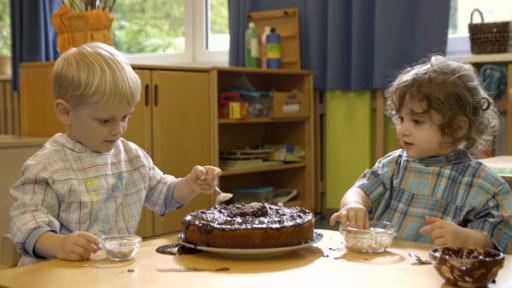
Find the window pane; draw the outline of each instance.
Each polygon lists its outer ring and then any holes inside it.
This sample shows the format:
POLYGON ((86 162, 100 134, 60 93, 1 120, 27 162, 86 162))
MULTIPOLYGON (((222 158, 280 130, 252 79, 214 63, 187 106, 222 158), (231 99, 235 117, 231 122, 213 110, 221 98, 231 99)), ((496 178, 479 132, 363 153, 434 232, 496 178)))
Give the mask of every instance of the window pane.
MULTIPOLYGON (((512 21, 512 1, 508 0, 452 0, 451 5, 449 29, 449 34, 468 34, 468 25, 470 22, 470 15, 474 8, 477 8, 482 11, 485 22, 512 21)), ((473 17, 473 23, 481 23, 481 19, 476 12, 473 17)))
POLYGON ((0 0, 0 55, 11 55, 11 44, 10 15, 9 0, 0 0))
POLYGON ((205 0, 206 2, 207 19, 206 24, 206 30, 207 44, 206 50, 213 51, 229 51, 229 37, 228 14, 227 0, 205 0))
POLYGON ((112 29, 114 45, 117 49, 126 53, 181 53, 185 52, 184 15, 184 0, 118 0, 113 12, 115 17, 112 29))

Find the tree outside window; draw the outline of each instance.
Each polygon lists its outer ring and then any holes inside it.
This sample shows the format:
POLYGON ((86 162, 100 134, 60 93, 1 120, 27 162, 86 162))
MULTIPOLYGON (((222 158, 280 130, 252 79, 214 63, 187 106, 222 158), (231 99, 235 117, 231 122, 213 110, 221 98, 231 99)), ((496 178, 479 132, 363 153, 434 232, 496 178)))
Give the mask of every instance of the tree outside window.
POLYGON ((145 53, 180 53, 184 51, 184 0, 123 0, 117 1, 113 13, 115 18, 112 29, 114 46, 121 51, 132 54, 145 53))
POLYGON ((112 26, 113 44, 116 48, 125 53, 138 55, 179 54, 186 54, 195 49, 197 56, 198 51, 227 52, 229 48, 229 33, 227 0, 118 0, 112 12, 115 18, 112 26), (203 18, 200 22, 190 21, 197 18, 203 18), (205 39, 204 43, 198 39, 205 39))
POLYGON ((11 55, 11 32, 10 15, 9 10, 10 12, 9 0, 0 0, 0 14, 0 55, 11 55))

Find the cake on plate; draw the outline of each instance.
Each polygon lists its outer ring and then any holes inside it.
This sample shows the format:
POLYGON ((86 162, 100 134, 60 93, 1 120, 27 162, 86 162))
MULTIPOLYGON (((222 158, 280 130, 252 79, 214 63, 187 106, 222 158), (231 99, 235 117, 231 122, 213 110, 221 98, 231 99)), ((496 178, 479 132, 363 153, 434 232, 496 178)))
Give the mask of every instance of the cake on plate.
POLYGON ((235 248, 248 249, 285 247, 303 244, 313 240, 314 230, 314 220, 313 213, 308 210, 298 207, 286 207, 264 203, 255 203, 247 204, 241 203, 229 205, 218 205, 212 208, 195 211, 186 215, 183 220, 184 231, 183 236, 184 240, 195 245, 222 248, 235 248))

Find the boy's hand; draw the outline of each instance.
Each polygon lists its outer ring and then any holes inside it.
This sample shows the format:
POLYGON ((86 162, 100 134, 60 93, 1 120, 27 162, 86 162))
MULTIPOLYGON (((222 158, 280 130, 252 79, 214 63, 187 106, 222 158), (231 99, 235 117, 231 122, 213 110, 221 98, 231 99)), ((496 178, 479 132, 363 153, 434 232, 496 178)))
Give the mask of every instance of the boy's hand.
POLYGON ((194 193, 194 194, 201 193, 212 194, 214 191, 214 186, 218 181, 218 179, 222 172, 219 168, 212 166, 194 166, 192 170, 183 180, 188 182, 189 186, 194 193))
POLYGON ((426 216, 425 218, 426 222, 431 224, 425 226, 420 229, 420 234, 431 233, 431 238, 434 243, 439 246, 465 246, 467 241, 465 234, 466 229, 458 225, 451 221, 447 220, 443 220, 436 217, 426 216))
POLYGON ((212 194, 214 190, 214 186, 222 172, 219 168, 212 166, 194 166, 190 173, 183 178, 179 179, 176 185, 174 192, 174 199, 180 203, 186 204, 187 203, 200 193, 212 194))
POLYGON ((349 226, 353 228, 362 229, 369 229, 369 225, 368 214, 367 209, 362 205, 358 203, 350 203, 345 206, 337 212, 332 215, 330 219, 330 224, 334 226, 336 221, 340 222, 340 225, 345 228, 345 227, 349 226))
POLYGON ((89 259, 91 254, 96 253, 100 244, 100 240, 92 234, 85 232, 79 231, 62 237, 56 252, 56 258, 66 260, 70 260, 77 261, 89 259))

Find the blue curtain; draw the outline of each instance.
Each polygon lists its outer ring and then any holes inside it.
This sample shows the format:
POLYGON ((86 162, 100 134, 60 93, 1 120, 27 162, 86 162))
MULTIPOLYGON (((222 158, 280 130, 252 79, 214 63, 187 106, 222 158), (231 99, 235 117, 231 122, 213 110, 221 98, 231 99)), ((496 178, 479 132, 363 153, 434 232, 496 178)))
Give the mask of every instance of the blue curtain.
POLYGON ((229 0, 230 40, 230 66, 242 66, 244 62, 244 32, 247 26, 247 16, 250 12, 297 7, 300 12, 301 48, 303 68, 314 71, 316 88, 328 90, 355 90, 385 88, 401 69, 416 62, 432 53, 445 54, 449 15, 450 1, 444 0, 281 0, 229 0))
POLYGON ((51 61, 56 59, 58 55, 56 44, 56 34, 51 22, 51 17, 55 10, 59 8, 61 4, 61 0, 10 0, 11 14, 12 44, 12 64, 13 71, 12 80, 13 90, 18 91, 19 71, 19 63, 24 62, 47 61, 51 61))

